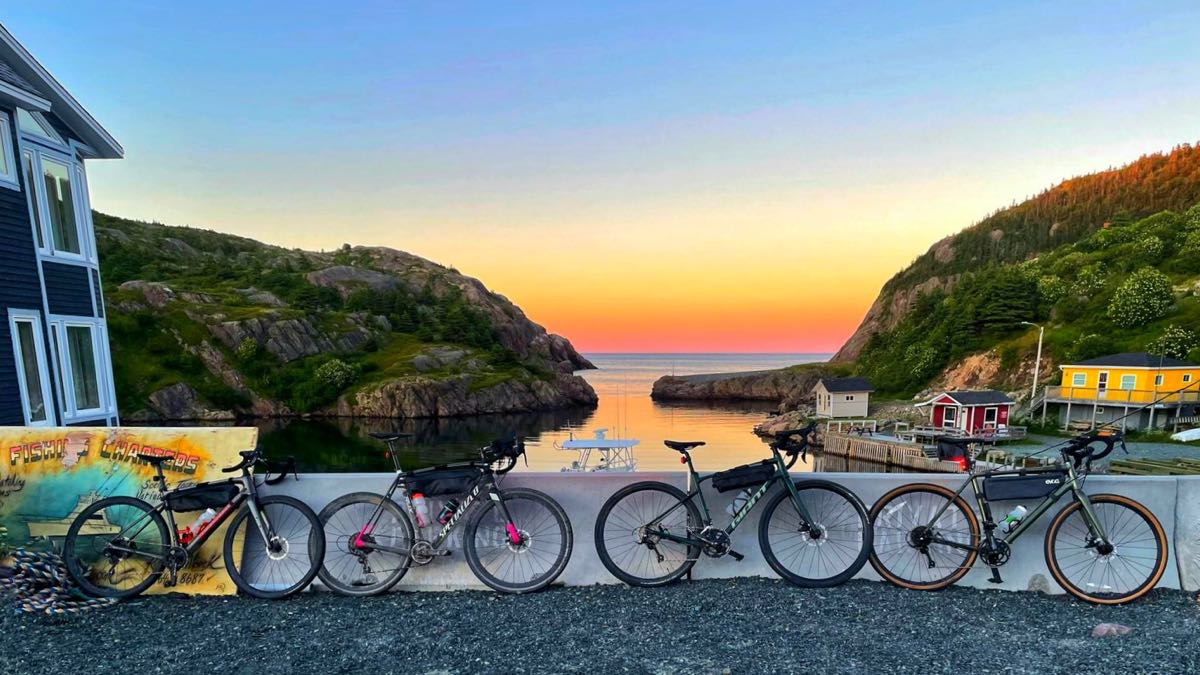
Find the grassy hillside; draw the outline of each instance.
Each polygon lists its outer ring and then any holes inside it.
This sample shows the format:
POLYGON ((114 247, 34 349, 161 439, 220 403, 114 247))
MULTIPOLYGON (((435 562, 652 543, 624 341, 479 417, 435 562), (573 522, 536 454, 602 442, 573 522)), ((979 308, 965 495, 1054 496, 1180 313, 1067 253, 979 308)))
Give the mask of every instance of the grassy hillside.
POLYGON ((405 378, 419 378, 422 382, 462 378, 468 391, 484 390, 508 382, 551 381, 587 364, 564 339, 547 334, 507 300, 453 270, 393 249, 344 247, 333 253, 290 250, 219 232, 141 222, 95 213, 118 396, 123 414, 191 418, 201 410, 225 411, 240 415, 300 414, 322 410, 342 397, 405 378))
MULTIPOLYGON (((1024 321, 1046 324, 1046 354, 1054 364, 1123 351, 1147 351, 1200 361, 1200 203, 1179 211, 1166 210, 1140 219, 1110 214, 1093 230, 1089 219, 1099 220, 1122 190, 1105 190, 1108 173, 1077 180, 1097 202, 1075 202, 1077 236, 1057 245, 1038 240, 990 252, 972 249, 979 225, 953 239, 957 251, 970 250, 973 265, 933 264, 923 258, 888 283, 900 284, 953 270, 957 277, 950 291, 938 289, 918 294, 902 318, 891 327, 870 335, 858 358, 857 369, 885 392, 908 395, 920 390, 947 367, 976 352, 994 349, 1001 366, 992 385, 1003 385, 1019 364, 1032 358, 1037 332, 1020 323, 1024 321), (1024 252, 1044 248, 1040 254, 1027 260, 1024 252)), ((1200 192, 1200 177, 1194 167, 1197 152, 1187 147, 1177 159, 1149 161, 1161 173, 1164 166, 1189 167, 1159 185, 1170 187, 1141 193, 1142 181, 1128 189, 1153 203, 1200 192)), ((1026 216, 1038 212, 1035 204, 1021 210, 1026 216)), ((1009 213, 1005 218, 1017 223, 1023 216, 1009 213)))

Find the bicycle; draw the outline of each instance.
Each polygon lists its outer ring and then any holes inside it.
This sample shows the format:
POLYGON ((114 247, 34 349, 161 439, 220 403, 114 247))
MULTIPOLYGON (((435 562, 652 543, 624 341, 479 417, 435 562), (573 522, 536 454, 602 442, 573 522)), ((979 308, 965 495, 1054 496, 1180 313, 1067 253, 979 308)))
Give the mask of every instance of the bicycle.
POLYGON ((816 426, 814 422, 806 427, 779 432, 770 444, 772 458, 699 478, 689 452, 704 442, 663 441, 667 447, 680 453, 695 487, 688 494, 670 484, 651 481, 630 484, 610 497, 601 509, 595 527, 595 543, 602 562, 615 577, 633 586, 654 587, 674 582, 690 571, 702 554, 714 558, 729 555, 739 562, 745 557, 731 548, 731 535, 775 483, 787 486, 768 501, 759 525, 759 545, 769 566, 785 580, 804 587, 828 587, 846 582, 864 566, 873 541, 866 508, 854 493, 835 483, 818 479, 792 480, 787 472, 800 457, 807 457, 808 440, 816 426), (749 490, 748 495, 725 528, 715 526, 700 486, 708 480, 718 491, 749 490))
POLYGON ((514 468, 517 459, 526 453, 523 439, 498 440, 480 449, 480 460, 409 471, 402 470, 394 444, 409 434, 370 434, 387 445, 397 473, 386 494, 359 492, 340 497, 321 511, 320 518, 331 547, 318 575, 326 586, 344 595, 363 596, 380 594, 395 586, 411 567, 427 565, 436 558, 453 555, 447 541, 466 513, 474 511, 466 524, 464 554, 472 573, 490 588, 505 593, 526 593, 541 590, 556 580, 566 566, 573 548, 573 531, 564 509, 548 495, 528 488, 501 489, 499 479, 514 468), (422 523, 413 501, 419 493, 424 497, 463 495, 462 500, 448 499, 438 518, 422 523), (423 528, 441 525, 433 540, 417 536, 413 520, 423 528), (404 509, 392 498, 399 489, 404 495, 404 509))
POLYGON ((1109 455, 1118 443, 1127 454, 1123 434, 1094 432, 1072 438, 1061 450, 1062 464, 1031 468, 975 470, 969 451, 965 453, 969 475, 956 492, 934 484, 917 483, 903 486, 883 495, 870 511, 876 539, 870 563, 883 578, 903 588, 932 591, 942 589, 962 578, 980 556, 992 570, 992 583, 1002 583, 999 570, 1010 558, 1012 544, 1067 493, 1074 499, 1054 517, 1045 535, 1044 552, 1046 563, 1057 584, 1077 598, 1099 604, 1121 604, 1137 599, 1158 583, 1167 563, 1166 535, 1159 521, 1146 507, 1127 497, 1109 494, 1085 495, 1082 483, 1090 472, 1092 463, 1109 455), (1041 498, 1039 503, 1015 522, 995 523, 990 502, 1041 498), (978 519, 961 495, 969 485, 984 521, 982 537, 978 519))
POLYGON ((69 528, 62 552, 71 578, 89 595, 125 599, 140 595, 167 573, 166 587, 176 586, 179 574, 206 541, 228 520, 223 547, 224 564, 237 588, 249 596, 266 599, 281 599, 306 588, 315 578, 326 547, 319 520, 311 508, 295 498, 280 495, 260 496, 253 469, 261 464, 267 471, 266 485, 277 484, 295 472, 294 460, 277 466, 262 459, 259 450, 242 451, 239 464, 221 470, 226 473, 241 472, 240 478, 169 489, 162 467, 172 457, 165 455, 138 454, 140 460, 154 467, 160 504, 154 505, 135 497, 119 496, 99 500, 82 511, 69 528), (175 513, 200 511, 211 507, 219 511, 195 533, 177 530, 175 513))

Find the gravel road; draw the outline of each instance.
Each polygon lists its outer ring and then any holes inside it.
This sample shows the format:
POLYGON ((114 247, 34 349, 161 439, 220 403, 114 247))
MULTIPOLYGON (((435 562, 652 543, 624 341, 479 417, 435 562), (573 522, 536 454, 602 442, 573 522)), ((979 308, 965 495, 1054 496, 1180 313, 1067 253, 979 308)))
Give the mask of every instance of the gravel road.
POLYGON ((1126 608, 1095 607, 1055 596, 955 588, 936 594, 903 591, 880 583, 852 582, 836 589, 808 590, 765 579, 695 581, 661 589, 637 589, 620 586, 557 588, 531 596, 502 596, 488 592, 400 593, 361 601, 318 592, 276 603, 236 598, 145 598, 74 618, 60 620, 0 612, 0 673, 153 673, 157 672, 302 673, 540 673, 544 672, 631 673, 888 672, 934 673, 1061 672, 1071 673, 1194 672, 1200 668, 1200 608, 1190 594, 1160 590, 1126 608), (1134 629, 1124 637, 1090 638, 1091 631, 1100 622, 1118 622, 1134 629))

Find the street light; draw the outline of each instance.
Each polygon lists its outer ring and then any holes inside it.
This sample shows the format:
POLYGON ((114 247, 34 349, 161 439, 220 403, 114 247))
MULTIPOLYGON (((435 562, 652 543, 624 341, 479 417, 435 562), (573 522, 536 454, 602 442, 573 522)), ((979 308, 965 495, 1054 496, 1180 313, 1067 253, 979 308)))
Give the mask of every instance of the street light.
POLYGON ((1022 321, 1020 325, 1024 325, 1039 328, 1039 334, 1037 350, 1037 354, 1035 359, 1033 380, 1030 403, 1032 405, 1035 397, 1040 373, 1040 363, 1044 333, 1044 326, 1026 321, 1022 321))

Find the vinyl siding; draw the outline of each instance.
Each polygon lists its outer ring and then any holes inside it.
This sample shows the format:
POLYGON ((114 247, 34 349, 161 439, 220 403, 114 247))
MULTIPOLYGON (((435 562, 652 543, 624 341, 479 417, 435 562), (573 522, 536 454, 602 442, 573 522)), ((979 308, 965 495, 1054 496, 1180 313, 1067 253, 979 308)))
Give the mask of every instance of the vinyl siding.
MULTIPOLYGON (((16 365, 9 327, 8 307, 42 311, 41 288, 37 270, 37 256, 24 192, 0 186, 0 276, 0 425, 20 425, 24 423, 16 372, 16 365)), ((15 138, 8 138, 9 147, 16 148, 15 138)))
POLYGON ((49 311, 53 314, 93 317, 93 290, 89 268, 78 265, 48 262, 43 262, 43 268, 49 311))

